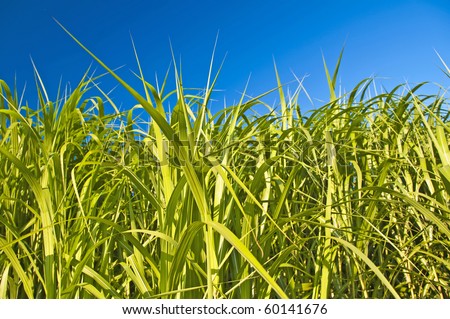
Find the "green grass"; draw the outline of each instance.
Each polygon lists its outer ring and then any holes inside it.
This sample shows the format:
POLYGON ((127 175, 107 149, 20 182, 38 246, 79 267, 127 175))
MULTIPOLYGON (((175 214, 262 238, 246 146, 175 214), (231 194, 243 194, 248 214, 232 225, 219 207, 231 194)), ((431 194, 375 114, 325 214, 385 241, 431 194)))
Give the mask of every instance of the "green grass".
POLYGON ((84 47, 95 59, 135 97, 140 105, 121 113, 107 95, 92 95, 98 79, 86 75, 69 95, 60 93, 53 101, 49 98, 37 72, 39 108, 35 110, 23 104, 16 92, 0 80, 0 298, 375 298, 450 298, 450 222, 450 134, 448 102, 444 95, 420 95, 421 85, 411 88, 405 85, 375 96, 370 95, 371 80, 364 80, 348 94, 337 97, 335 85, 341 56, 333 73, 325 66, 331 101, 304 117, 298 102, 300 89, 289 96, 276 72, 279 87, 256 98, 247 98, 244 92, 240 101, 213 114, 209 104, 217 77, 211 70, 205 90, 199 93, 182 86, 181 71, 175 68, 175 91, 165 92, 167 77, 159 89, 147 82, 139 68, 138 75, 142 82, 142 88, 132 88, 84 47), (265 95, 278 92, 280 106, 274 110, 262 101, 265 95), (152 120, 145 124, 135 113, 143 109, 152 120), (262 106, 271 110, 265 115, 254 115, 253 109, 262 106), (171 113, 167 114, 167 101, 176 97, 177 102, 171 113), (116 112, 105 113, 105 103, 116 112))

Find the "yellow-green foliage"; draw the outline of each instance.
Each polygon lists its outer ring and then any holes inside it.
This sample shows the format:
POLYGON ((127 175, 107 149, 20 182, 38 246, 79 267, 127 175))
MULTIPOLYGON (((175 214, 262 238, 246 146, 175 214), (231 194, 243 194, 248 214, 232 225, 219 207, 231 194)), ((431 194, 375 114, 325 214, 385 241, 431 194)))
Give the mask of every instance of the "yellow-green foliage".
POLYGON ((420 86, 409 89, 402 85, 390 92, 369 97, 370 80, 364 81, 348 94, 340 97, 335 94, 336 71, 329 76, 330 102, 303 117, 297 102, 299 90, 287 99, 282 85, 278 89, 281 110, 254 116, 251 109, 262 104, 261 97, 245 99, 214 114, 209 108, 215 78, 211 73, 206 89, 200 94, 182 87, 181 77, 176 69, 176 91, 164 93, 165 82, 160 90, 146 82, 141 71, 142 95, 128 85, 98 60, 137 99, 139 105, 123 113, 119 113, 108 96, 88 96, 97 79, 85 76, 73 93, 50 100, 39 80, 39 110, 31 110, 0 80, 0 298, 316 298, 449 298, 450 262, 449 245, 450 189, 449 114, 447 102, 442 96, 422 96, 417 93, 420 86), (144 109, 152 119, 143 130, 141 120, 135 115, 138 108, 144 109), (176 95, 177 102, 171 113, 166 114, 165 98, 176 95), (105 113, 104 101, 117 111, 111 114, 105 113))

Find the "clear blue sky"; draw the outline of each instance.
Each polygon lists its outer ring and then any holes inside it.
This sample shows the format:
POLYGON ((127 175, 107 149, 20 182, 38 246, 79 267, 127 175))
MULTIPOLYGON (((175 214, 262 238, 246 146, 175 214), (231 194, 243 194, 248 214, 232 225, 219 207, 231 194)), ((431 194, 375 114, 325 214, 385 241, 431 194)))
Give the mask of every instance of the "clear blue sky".
MULTIPOLYGON (((52 19, 56 18, 90 49, 113 68, 125 65, 119 72, 125 78, 134 81, 130 70, 137 71, 130 39, 132 33, 147 79, 153 82, 155 72, 162 78, 171 60, 169 37, 177 57, 182 59, 184 84, 189 87, 200 87, 205 85, 213 45, 218 32, 217 66, 228 52, 217 88, 225 90, 216 97, 223 100, 223 94, 231 102, 244 87, 251 73, 249 93, 256 95, 276 86, 272 58, 275 57, 283 82, 293 81, 292 71, 300 77, 309 75, 304 84, 312 98, 325 100, 328 95, 322 61, 322 51, 330 67, 334 67, 337 56, 345 42, 345 51, 340 74, 340 82, 348 90, 364 78, 374 75, 385 78, 382 83, 388 87, 407 81, 413 83, 424 81, 438 82, 446 87, 450 82, 439 69, 441 65, 434 49, 450 64, 450 4, 446 1, 296 1, 292 0, 264 1, 205 1, 192 1, 82 0, 76 1, 54 0, 29 1, 22 0, 8 1, 0 0, 0 24, 1 36, 0 59, 0 77, 12 85, 16 75, 19 89, 27 83, 28 101, 30 106, 35 106, 33 71, 30 56, 35 62, 51 95, 55 96, 60 77, 65 82, 76 83, 91 63, 91 58, 68 37, 52 19)), ((134 102, 118 88, 112 95, 123 108, 130 107, 134 102)), ((104 78, 101 86, 107 91, 115 86, 115 82, 104 78)))

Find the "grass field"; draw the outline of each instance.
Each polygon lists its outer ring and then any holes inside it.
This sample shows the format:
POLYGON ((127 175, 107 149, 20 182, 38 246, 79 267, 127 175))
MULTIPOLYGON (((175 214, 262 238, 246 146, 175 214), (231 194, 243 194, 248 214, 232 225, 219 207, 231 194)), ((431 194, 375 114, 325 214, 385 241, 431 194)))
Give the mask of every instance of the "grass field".
POLYGON ((279 87, 256 98, 242 97, 240 102, 213 113, 209 106, 216 78, 212 71, 204 91, 192 91, 183 86, 179 70, 175 69, 175 91, 165 92, 166 80, 158 87, 146 82, 141 71, 142 87, 131 88, 111 70, 104 66, 137 100, 138 106, 120 113, 106 94, 95 96, 97 79, 86 75, 70 93, 63 91, 54 99, 49 98, 37 72, 39 109, 33 109, 24 104, 15 90, 0 80, 0 298, 401 298, 450 298, 450 150, 449 106, 444 94, 420 95, 421 86, 400 85, 391 91, 373 95, 371 79, 364 80, 346 95, 335 96, 339 61, 334 72, 326 71, 330 93, 330 102, 304 116, 298 101, 301 88, 289 95, 276 74, 279 87), (262 101, 265 94, 278 94, 279 105, 273 109, 262 101), (145 122, 136 115, 143 109, 150 117, 151 122, 145 122), (169 98, 178 101, 169 114, 166 104, 169 98), (253 115, 252 108, 268 109, 265 115, 253 115))

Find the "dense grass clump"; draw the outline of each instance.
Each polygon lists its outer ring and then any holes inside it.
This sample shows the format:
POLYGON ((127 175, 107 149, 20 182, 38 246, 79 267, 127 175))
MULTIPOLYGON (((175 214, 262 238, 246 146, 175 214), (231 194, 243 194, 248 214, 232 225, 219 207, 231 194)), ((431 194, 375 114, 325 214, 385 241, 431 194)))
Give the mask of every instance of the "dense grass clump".
POLYGON ((449 108, 445 96, 417 94, 419 87, 400 86, 391 91, 374 96, 369 95, 370 80, 364 81, 348 94, 339 98, 335 94, 336 75, 329 77, 330 102, 303 117, 298 102, 299 90, 287 99, 282 85, 277 88, 280 105, 266 115, 252 115, 251 109, 263 104, 261 97, 247 98, 212 115, 209 107, 215 81, 212 77, 203 93, 193 93, 184 88, 176 71, 176 91, 164 93, 165 85, 158 89, 146 82, 141 73, 144 94, 139 94, 108 69, 135 96, 139 105, 125 112, 105 112, 104 103, 115 104, 106 96, 89 96, 96 79, 85 77, 71 93, 49 100, 43 86, 38 87, 39 108, 35 111, 23 104, 4 82, 0 80, 0 298, 266 298, 273 297, 308 298, 450 298, 450 258, 450 193, 449 108), (145 109, 151 119, 144 127, 136 114, 137 109, 145 109), (167 98, 176 96, 176 106, 169 115, 165 106, 167 98))

